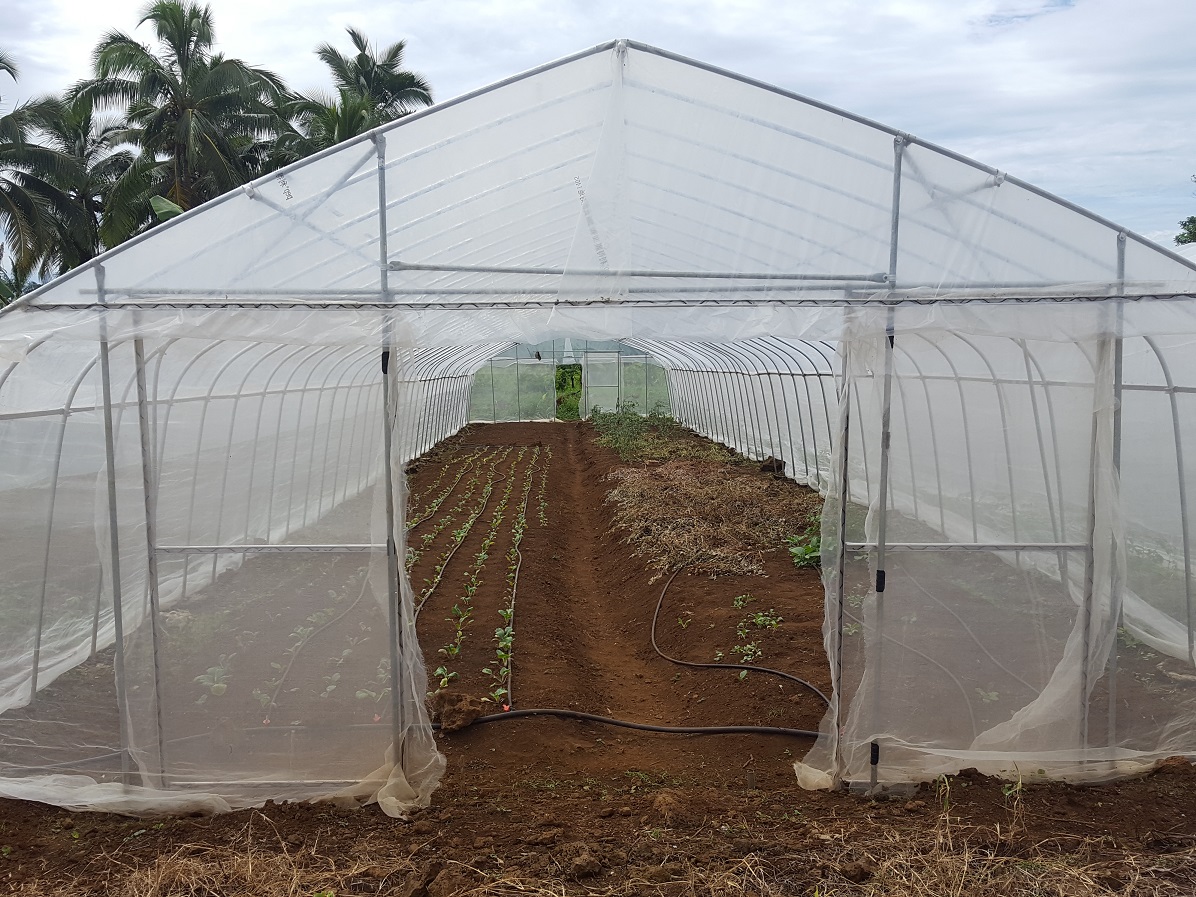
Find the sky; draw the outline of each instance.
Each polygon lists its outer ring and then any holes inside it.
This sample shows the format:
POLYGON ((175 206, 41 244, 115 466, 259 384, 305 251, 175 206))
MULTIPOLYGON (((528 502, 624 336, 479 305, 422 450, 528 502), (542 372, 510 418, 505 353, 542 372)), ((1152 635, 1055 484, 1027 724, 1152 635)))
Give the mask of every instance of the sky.
MULTIPOLYGON (((630 0, 210 0, 219 50, 278 73, 295 90, 329 89, 329 77, 313 50, 327 41, 349 52, 345 26, 358 27, 377 44, 406 40, 405 66, 427 77, 440 101, 614 38, 636 40, 767 82, 892 126, 1020 177, 1170 247, 1180 220, 1196 213, 1196 51, 1196 2, 1187 0, 630 0)), ((18 83, 0 75, 0 112, 28 97, 61 90, 90 73, 90 52, 104 33, 118 29, 148 44, 152 39, 148 26, 138 27, 145 0, 0 0, 0 45, 21 68, 18 83)))

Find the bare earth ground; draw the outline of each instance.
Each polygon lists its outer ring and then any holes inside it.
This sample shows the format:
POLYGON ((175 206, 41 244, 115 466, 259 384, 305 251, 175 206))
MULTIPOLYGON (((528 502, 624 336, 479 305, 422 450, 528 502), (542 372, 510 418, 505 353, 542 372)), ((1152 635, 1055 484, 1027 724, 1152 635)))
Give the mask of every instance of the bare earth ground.
MULTIPOLYGON (((405 820, 388 819, 373 806, 354 811, 309 804, 276 805, 214 817, 138 819, 68 811, 17 801, 0 802, 0 890, 18 894, 234 895, 661 894, 1196 894, 1196 771, 1184 761, 1168 762, 1144 778, 1099 786, 1025 785, 1020 788, 967 773, 888 801, 798 789, 791 766, 811 744, 807 738, 772 735, 685 736, 644 733, 578 721, 536 717, 475 726, 439 736, 449 770, 430 807, 405 820)), ((619 459, 596 443, 587 424, 506 424, 470 428, 413 465, 410 519, 417 520, 462 468, 495 471, 496 492, 420 610, 419 631, 430 671, 443 664, 457 674, 444 691, 474 705, 495 687, 492 632, 500 623, 511 521, 523 493, 529 497, 517 596, 511 706, 574 709, 626 720, 673 726, 748 725, 816 729, 823 711, 819 698, 792 683, 757 673, 680 668, 657 656, 650 643, 650 619, 668 579, 632 550, 651 534, 612 530, 613 508, 603 501, 619 459), (453 640, 452 608, 508 481, 514 484, 473 604, 473 620, 458 655, 449 661, 437 649, 453 640)), ((830 681, 821 638, 822 588, 816 571, 795 569, 782 549, 760 556, 764 574, 718 576, 682 571, 667 589, 657 634, 663 652, 696 662, 733 661, 746 615, 765 611, 783 620, 775 629, 746 624, 762 665, 784 669, 826 690, 830 681)), ((693 477, 756 477, 784 499, 803 490, 750 466, 713 462, 691 468, 693 477)), ((432 537, 410 570, 415 592, 425 591, 455 523, 432 537)), ((445 515, 439 510, 411 530, 413 546, 445 515)), ((446 509, 468 490, 468 475, 447 495, 446 509)))

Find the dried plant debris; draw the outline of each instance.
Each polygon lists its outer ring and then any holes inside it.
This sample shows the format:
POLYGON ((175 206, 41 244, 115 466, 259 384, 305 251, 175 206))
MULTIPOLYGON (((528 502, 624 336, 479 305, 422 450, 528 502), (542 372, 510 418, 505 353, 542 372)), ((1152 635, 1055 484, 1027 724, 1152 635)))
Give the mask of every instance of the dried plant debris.
POLYGON ((654 466, 619 469, 608 475, 613 484, 605 500, 614 507, 615 522, 636 555, 646 558, 651 566, 663 573, 687 564, 690 569, 714 575, 763 573, 763 555, 784 545, 785 537, 804 530, 820 511, 822 500, 818 494, 793 483, 763 476, 742 466, 695 461, 673 461, 654 466))

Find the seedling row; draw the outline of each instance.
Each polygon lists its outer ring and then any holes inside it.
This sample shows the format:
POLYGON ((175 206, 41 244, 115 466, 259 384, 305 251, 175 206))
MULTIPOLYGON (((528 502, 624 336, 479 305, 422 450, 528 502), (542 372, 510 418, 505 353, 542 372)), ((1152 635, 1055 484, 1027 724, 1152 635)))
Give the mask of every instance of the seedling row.
POLYGON ((547 489, 551 450, 538 445, 497 447, 480 453, 471 450, 463 454, 473 470, 441 475, 427 487, 416 512, 427 521, 409 533, 408 572, 417 594, 418 632, 430 671, 430 691, 448 688, 474 695, 503 708, 510 705, 512 666, 516 648, 515 613, 521 557, 520 547, 530 527, 547 527, 549 505, 547 489), (438 507, 432 516, 418 509, 438 507))

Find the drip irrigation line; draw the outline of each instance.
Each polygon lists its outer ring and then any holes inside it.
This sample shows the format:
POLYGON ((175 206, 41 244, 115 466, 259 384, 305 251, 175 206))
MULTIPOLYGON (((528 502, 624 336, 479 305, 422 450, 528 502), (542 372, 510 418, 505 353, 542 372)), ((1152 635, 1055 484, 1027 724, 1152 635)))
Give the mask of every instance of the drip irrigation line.
MULTIPOLYGON (((517 562, 511 588, 511 598, 509 607, 511 613, 508 625, 514 633, 515 620, 515 610, 518 581, 522 562, 522 555, 517 544, 513 546, 517 557, 517 562)), ((512 640, 508 665, 506 703, 509 708, 514 708, 513 695, 513 663, 514 653, 512 640)), ((526 511, 531 492, 530 486, 532 474, 539 468, 536 462, 538 455, 538 450, 529 464, 529 487, 524 496, 522 514, 526 529, 526 511)))
POLYGON ((651 644, 656 653, 668 662, 687 667, 705 669, 736 669, 773 675, 795 683, 813 692, 829 707, 831 702, 823 692, 810 682, 787 672, 774 669, 747 664, 723 663, 708 663, 687 661, 667 655, 659 648, 656 637, 657 623, 666 593, 676 577, 686 565, 682 565, 672 574, 662 590, 653 616, 651 628, 651 644))
MULTIPOLYGON (((688 735, 750 734, 814 738, 820 736, 817 731, 801 729, 764 726, 663 726, 632 722, 573 710, 546 708, 535 708, 509 711, 477 717, 470 725, 475 725, 536 716, 545 716, 591 722, 623 728, 654 733, 688 735)), ((433 724, 433 728, 439 730, 441 724, 433 724)))
POLYGON ((447 492, 437 501, 422 509, 420 515, 406 525, 407 533, 410 534, 423 523, 435 515, 444 502, 455 490, 469 470, 468 462, 472 461, 482 454, 482 449, 459 460, 463 465, 461 470, 447 492))
MULTIPOLYGON (((79 768, 87 764, 121 758, 126 752, 117 750, 101 754, 73 760, 54 763, 44 763, 33 766, 21 767, 22 772, 35 772, 43 770, 76 770, 83 772, 79 768)), ((97 773, 103 774, 110 771, 98 769, 97 773)), ((111 770, 114 775, 118 770, 111 770)))
POLYGON ((986 646, 975 634, 959 614, 954 611, 951 607, 928 590, 919 579, 907 570, 902 570, 903 574, 915 588, 955 619, 980 651, 998 668, 1024 687, 1029 691, 1041 693, 1041 689, 1031 684, 1006 666, 988 650, 986 646))
MULTIPOLYGON (((949 669, 929 655, 886 633, 881 632, 881 636, 883 640, 887 641, 921 658, 941 671, 959 689, 967 709, 974 739, 980 732, 967 688, 963 684, 949 669)), ((864 620, 844 609, 843 614, 844 618, 863 628, 867 625, 864 620)))
MULTIPOLYGON (((468 537, 468 531, 465 537, 453 547, 445 558, 440 578, 421 599, 419 604, 414 610, 413 618, 417 620, 422 610, 443 578, 443 571, 447 569, 449 563, 457 551, 468 537)), ((470 529, 485 512, 497 484, 507 480, 509 476, 499 476, 489 484, 490 492, 486 493, 481 507, 470 523, 470 529)))
MULTIPOLYGON (((514 633, 515 617, 515 597, 522 560, 522 556, 519 548, 515 547, 517 560, 512 587, 510 608, 511 614, 508 625, 514 633)), ((514 709, 513 692, 513 665, 514 653, 512 640, 508 665, 506 704, 509 708, 514 709)))
MULTIPOLYGON (((314 639, 350 613, 361 601, 369 587, 369 579, 368 568, 366 568, 362 580, 362 587, 356 599, 340 613, 317 628, 297 645, 280 677, 276 686, 265 709, 267 720, 275 707, 277 699, 287 679, 300 652, 314 639)), ((335 558, 330 568, 335 565, 339 558, 335 558)))

